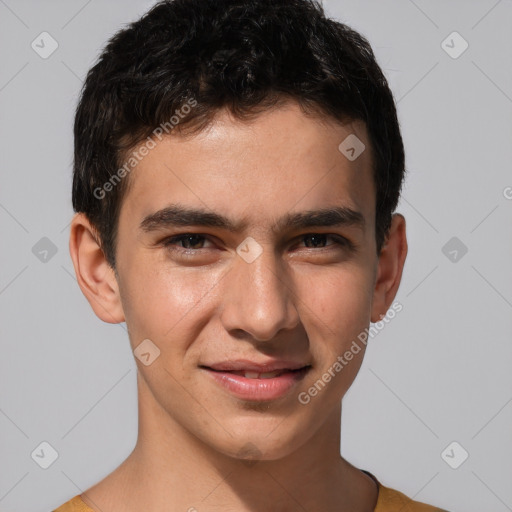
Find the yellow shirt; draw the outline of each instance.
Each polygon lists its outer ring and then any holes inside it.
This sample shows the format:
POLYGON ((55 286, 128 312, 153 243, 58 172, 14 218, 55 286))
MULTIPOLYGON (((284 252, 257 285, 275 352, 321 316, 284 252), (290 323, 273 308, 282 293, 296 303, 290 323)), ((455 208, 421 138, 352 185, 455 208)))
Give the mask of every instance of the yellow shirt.
MULTIPOLYGON (((384 486, 368 471, 363 471, 375 480, 378 485, 378 499, 374 512, 448 512, 445 510, 441 509, 412 500, 400 492, 384 486)), ((95 512, 85 504, 79 494, 52 512, 95 512)))

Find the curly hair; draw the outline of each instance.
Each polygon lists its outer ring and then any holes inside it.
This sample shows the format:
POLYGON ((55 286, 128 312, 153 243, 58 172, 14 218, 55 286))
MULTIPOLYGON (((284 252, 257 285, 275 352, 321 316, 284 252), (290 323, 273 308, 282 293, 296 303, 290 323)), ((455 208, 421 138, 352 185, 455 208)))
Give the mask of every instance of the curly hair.
POLYGON ((316 0, 165 0, 158 3, 139 19, 116 33, 108 42, 95 64, 88 72, 77 107, 74 126, 74 162, 72 199, 74 211, 84 213, 98 233, 102 249, 109 264, 115 269, 116 234, 121 202, 129 184, 129 179, 119 180, 120 168, 128 152, 178 114, 183 105, 195 105, 186 116, 179 116, 179 130, 202 130, 219 110, 227 107, 237 119, 249 119, 290 99, 296 100, 306 114, 326 116, 338 121, 362 120, 366 125, 373 155, 373 174, 376 187, 376 238, 378 254, 388 234, 392 216, 398 202, 405 173, 404 150, 393 95, 369 43, 363 36, 346 25, 327 17, 321 5, 316 0))

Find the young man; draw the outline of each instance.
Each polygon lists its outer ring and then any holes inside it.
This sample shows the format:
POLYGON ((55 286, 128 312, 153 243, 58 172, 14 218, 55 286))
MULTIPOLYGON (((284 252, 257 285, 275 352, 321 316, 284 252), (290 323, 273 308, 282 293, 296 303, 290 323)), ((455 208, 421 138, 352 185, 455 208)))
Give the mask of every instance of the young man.
POLYGON ((356 376, 363 359, 368 325, 383 319, 397 294, 407 250, 404 217, 395 213, 404 173, 404 151, 392 95, 367 41, 348 27, 325 17, 320 5, 308 0, 176 0, 158 3, 146 15, 114 36, 88 75, 76 114, 73 202, 76 213, 71 226, 70 250, 79 285, 99 319, 111 323, 126 322, 138 369, 139 433, 135 449, 121 466, 96 485, 59 508, 58 512, 81 511, 112 512, 258 511, 397 512, 437 510, 382 485, 375 477, 340 457, 341 400, 356 376))

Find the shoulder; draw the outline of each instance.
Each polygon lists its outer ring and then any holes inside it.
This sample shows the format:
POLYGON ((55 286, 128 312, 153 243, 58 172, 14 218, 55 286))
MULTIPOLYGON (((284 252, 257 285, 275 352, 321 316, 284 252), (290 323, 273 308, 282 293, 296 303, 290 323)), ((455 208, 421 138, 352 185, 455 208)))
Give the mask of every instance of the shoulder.
POLYGON ((95 512, 91 508, 87 506, 81 498, 79 494, 70 500, 59 507, 52 512, 95 512))
MULTIPOLYGON (((430 505, 415 501, 398 491, 384 486, 374 477, 378 484, 378 499, 374 512, 396 512, 398 509, 401 512, 449 512, 447 511, 430 505)), ((79 494, 53 511, 54 512, 94 512, 91 508, 86 505, 79 494)))
POLYGON ((378 485, 379 491, 377 504, 374 512, 394 512, 399 510, 402 512, 448 512, 448 511, 426 504, 420 502, 414 501, 399 491, 386 487, 379 483, 378 485))

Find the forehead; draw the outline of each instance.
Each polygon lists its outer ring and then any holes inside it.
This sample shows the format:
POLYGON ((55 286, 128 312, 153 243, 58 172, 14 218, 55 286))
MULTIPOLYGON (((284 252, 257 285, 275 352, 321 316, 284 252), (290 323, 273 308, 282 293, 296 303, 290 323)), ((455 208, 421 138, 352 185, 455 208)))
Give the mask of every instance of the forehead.
POLYGON ((360 212, 371 221, 374 215, 375 205, 371 149, 365 125, 362 121, 354 121, 342 125, 332 119, 306 116, 297 104, 290 103, 275 110, 266 111, 250 121, 236 119, 227 111, 221 111, 207 128, 194 135, 183 136, 177 131, 157 142, 138 163, 129 176, 130 183, 121 208, 121 217, 129 210, 132 222, 139 221, 172 203, 177 203, 217 213, 232 219, 243 218, 262 226, 268 219, 273 225, 286 213, 317 209, 326 206, 343 206, 360 212))

